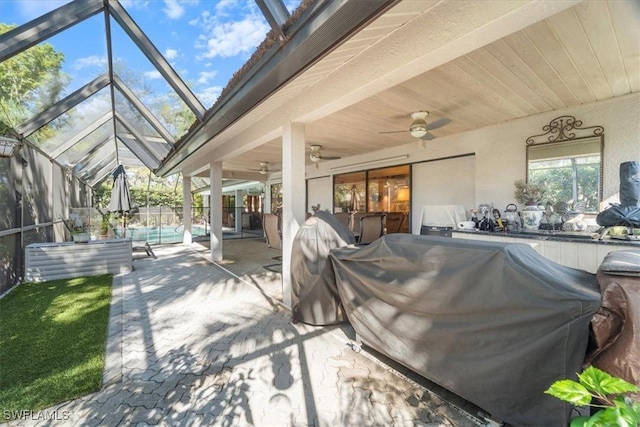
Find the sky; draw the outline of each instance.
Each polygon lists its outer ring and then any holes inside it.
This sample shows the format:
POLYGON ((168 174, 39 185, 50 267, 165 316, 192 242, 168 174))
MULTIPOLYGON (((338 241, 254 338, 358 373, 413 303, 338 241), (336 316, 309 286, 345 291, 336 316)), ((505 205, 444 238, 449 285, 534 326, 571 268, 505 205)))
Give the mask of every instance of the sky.
MULTIPOLYGON (((244 64, 264 38, 270 28, 254 0, 121 0, 120 3, 201 101, 205 108, 211 107, 234 73, 244 64)), ((65 56, 64 70, 73 79, 67 88, 67 94, 82 86, 107 70, 104 15, 99 14, 47 40, 55 49, 63 52, 65 56)), ((111 20, 114 60, 125 64, 128 71, 119 76, 128 84, 141 79, 151 88, 154 96, 161 96, 170 89, 155 68, 138 50, 114 20, 111 20)), ((63 0, 0 0, 0 23, 21 25, 68 2, 63 0)), ((284 0, 290 14, 301 0, 284 0)))

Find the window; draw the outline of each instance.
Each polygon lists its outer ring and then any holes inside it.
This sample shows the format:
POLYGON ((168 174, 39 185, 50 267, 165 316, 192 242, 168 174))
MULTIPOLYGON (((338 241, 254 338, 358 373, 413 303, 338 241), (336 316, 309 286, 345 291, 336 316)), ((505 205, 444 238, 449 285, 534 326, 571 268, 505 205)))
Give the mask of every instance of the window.
POLYGON ((342 174, 334 176, 334 212, 342 212, 365 211, 367 206, 362 202, 366 199, 366 172, 357 172, 353 173, 342 174))
POLYGON ((348 212, 356 210, 360 212, 408 212, 410 204, 410 187, 409 183, 410 169, 409 164, 391 167, 358 172, 342 174, 334 176, 334 212, 348 212))
POLYGON ((283 190, 281 182, 276 184, 272 184, 270 187, 271 203, 271 207, 270 212, 278 214, 281 213, 283 200, 283 190))

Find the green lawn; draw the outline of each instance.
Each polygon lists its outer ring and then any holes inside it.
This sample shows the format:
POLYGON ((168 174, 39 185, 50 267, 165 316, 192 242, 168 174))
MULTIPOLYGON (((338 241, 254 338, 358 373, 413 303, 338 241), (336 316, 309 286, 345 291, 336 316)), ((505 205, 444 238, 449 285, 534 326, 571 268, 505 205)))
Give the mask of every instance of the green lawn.
POLYGON ((37 410, 96 391, 100 388, 104 365, 112 280, 112 274, 91 277, 68 279, 39 283, 24 283, 0 300, 0 415, 6 411, 37 410))

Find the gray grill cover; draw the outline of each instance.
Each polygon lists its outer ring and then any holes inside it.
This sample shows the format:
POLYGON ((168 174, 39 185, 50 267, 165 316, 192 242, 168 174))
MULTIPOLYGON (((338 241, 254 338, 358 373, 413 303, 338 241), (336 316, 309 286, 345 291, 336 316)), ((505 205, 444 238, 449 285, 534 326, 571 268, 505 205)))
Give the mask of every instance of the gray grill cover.
POLYGON ((543 393, 555 380, 574 377, 582 368, 588 341, 590 320, 599 307, 601 299, 595 275, 559 265, 541 256, 528 245, 495 243, 430 236, 391 234, 384 237, 361 249, 342 248, 331 251, 330 258, 334 267, 339 292, 348 319, 364 343, 482 408, 495 417, 515 426, 566 426, 571 412, 571 406, 543 393))
POLYGON ((346 321, 340 301, 331 264, 328 257, 331 249, 342 247, 356 243, 353 235, 331 212, 319 211, 313 216, 306 220, 295 236, 292 247, 291 267, 293 318, 298 321, 314 325, 328 325, 346 321))

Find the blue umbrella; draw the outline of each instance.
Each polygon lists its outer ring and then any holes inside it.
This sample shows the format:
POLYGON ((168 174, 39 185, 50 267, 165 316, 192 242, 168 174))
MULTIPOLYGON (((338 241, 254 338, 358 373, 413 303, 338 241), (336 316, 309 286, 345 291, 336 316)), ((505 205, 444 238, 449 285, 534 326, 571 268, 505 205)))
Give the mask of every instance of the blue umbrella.
POLYGON ((107 211, 121 214, 123 223, 123 237, 126 233, 126 225, 125 223, 126 215, 131 209, 131 204, 129 188, 125 170, 123 166, 119 165, 112 174, 113 178, 113 184, 110 202, 107 211))

